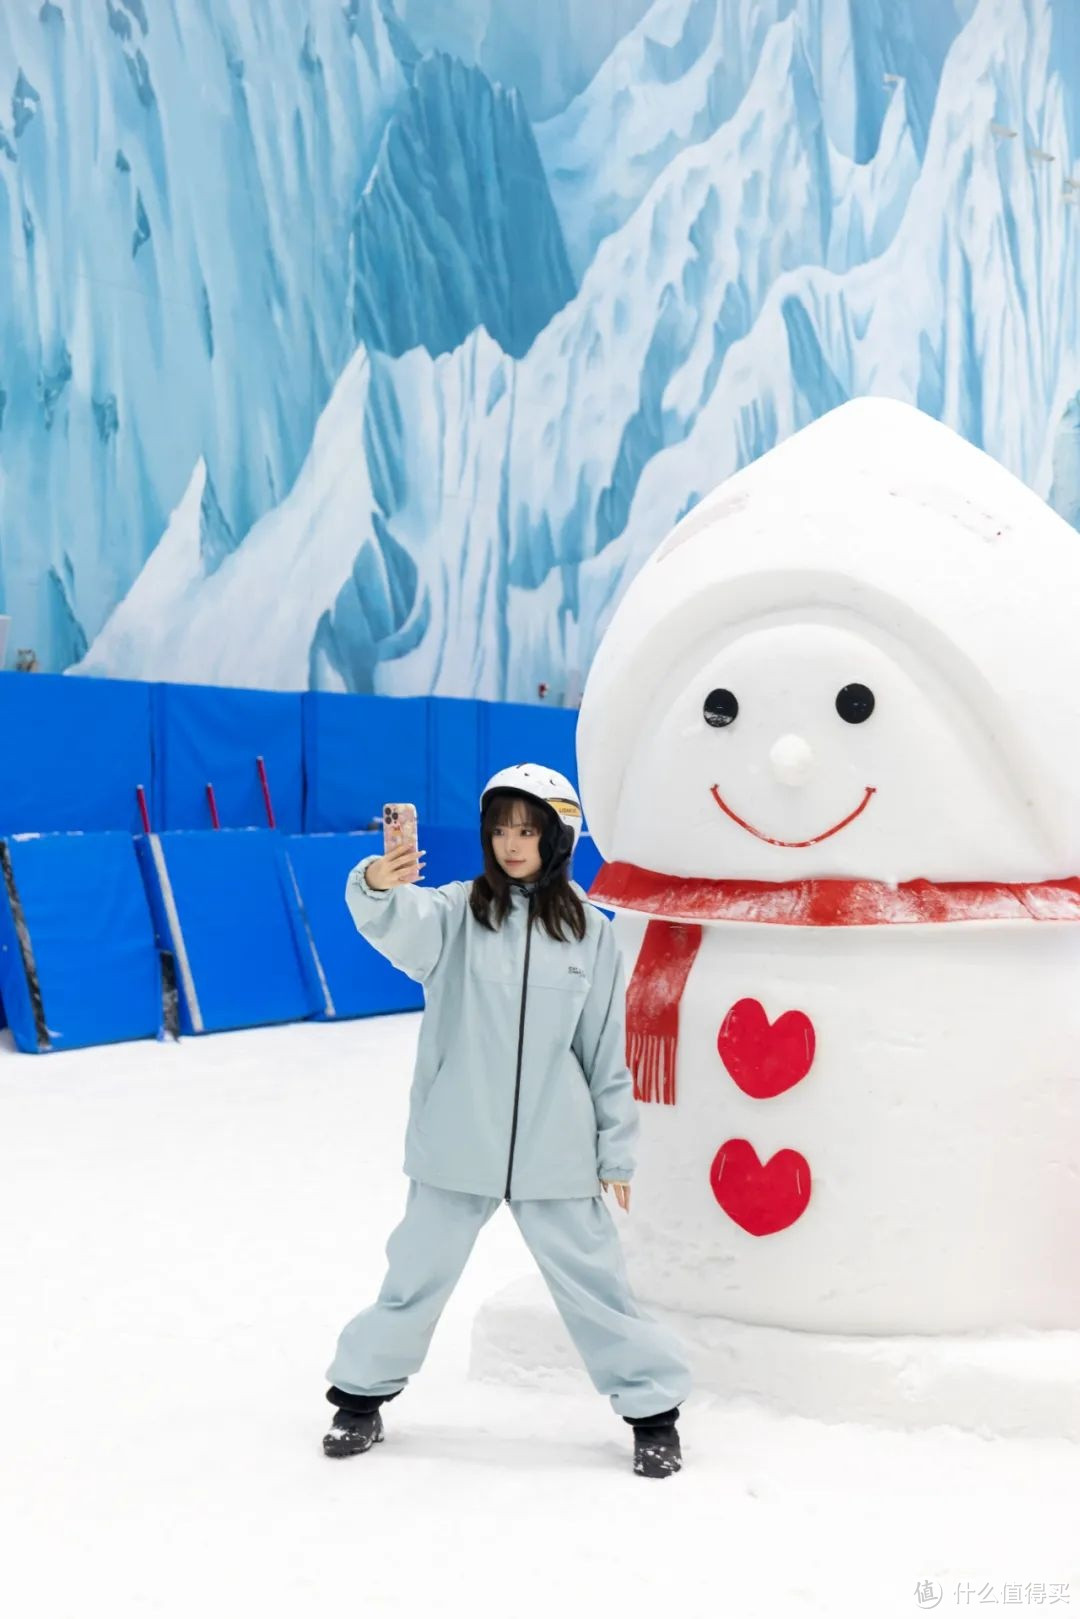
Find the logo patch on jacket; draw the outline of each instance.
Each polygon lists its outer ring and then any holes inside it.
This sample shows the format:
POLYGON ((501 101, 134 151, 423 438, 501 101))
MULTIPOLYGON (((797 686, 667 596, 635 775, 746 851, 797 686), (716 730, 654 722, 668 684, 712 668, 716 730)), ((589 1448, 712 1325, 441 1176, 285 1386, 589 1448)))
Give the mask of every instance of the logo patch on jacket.
POLYGON ((575 975, 583 977, 583 978, 587 976, 584 970, 580 966, 572 965, 568 967, 568 972, 575 975))

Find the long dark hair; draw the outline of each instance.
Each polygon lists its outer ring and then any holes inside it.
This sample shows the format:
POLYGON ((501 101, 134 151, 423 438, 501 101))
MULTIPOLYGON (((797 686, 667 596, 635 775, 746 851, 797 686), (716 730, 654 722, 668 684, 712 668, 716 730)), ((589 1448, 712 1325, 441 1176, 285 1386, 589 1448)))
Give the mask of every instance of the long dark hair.
MULTIPOLYGON (((555 812, 530 799, 508 794, 492 796, 482 818, 481 837, 484 859, 484 872, 473 881, 470 897, 470 907, 475 918, 485 928, 494 931, 500 928, 510 909, 512 883, 494 856, 493 833, 496 826, 504 823, 515 808, 522 812, 522 823, 533 826, 542 838, 558 819, 555 812)), ((533 894, 533 913, 551 938, 567 943, 571 937, 582 941, 587 931, 585 912, 580 898, 571 886, 565 868, 533 894)))

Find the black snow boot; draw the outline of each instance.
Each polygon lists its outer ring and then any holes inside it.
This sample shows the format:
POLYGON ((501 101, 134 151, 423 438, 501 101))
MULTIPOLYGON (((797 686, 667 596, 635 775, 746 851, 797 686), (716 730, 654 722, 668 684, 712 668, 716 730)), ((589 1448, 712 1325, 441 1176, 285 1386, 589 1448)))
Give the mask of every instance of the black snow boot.
POLYGON ((679 1411, 675 1409, 642 1419, 626 1419, 634 1429, 634 1472, 640 1476, 652 1478, 665 1478, 680 1471, 682 1464, 680 1440, 676 1423, 679 1411))
POLYGON ((337 1411, 331 1427, 323 1438, 323 1453, 329 1457, 345 1457, 365 1452, 384 1440, 384 1430, 380 1413, 377 1408, 367 1414, 341 1409, 337 1411))
POLYGON ((344 1457, 365 1452, 384 1440, 384 1431, 379 1407, 392 1395, 387 1397, 358 1395, 331 1387, 326 1394, 327 1400, 338 1408, 331 1427, 323 1439, 323 1451, 329 1457, 344 1457))

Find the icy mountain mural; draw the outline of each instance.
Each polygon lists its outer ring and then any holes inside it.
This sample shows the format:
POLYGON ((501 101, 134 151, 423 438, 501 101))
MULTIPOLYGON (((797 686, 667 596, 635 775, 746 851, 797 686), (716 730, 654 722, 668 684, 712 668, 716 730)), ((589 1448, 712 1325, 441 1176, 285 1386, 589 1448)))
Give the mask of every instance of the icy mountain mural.
POLYGON ((480 71, 438 53, 417 63, 412 85, 388 123, 375 166, 357 206, 352 233, 354 337, 371 348, 395 355, 422 344, 431 354, 453 350, 478 326, 484 326, 509 354, 520 357, 553 315, 575 292, 561 231, 532 132, 519 94, 492 86, 480 71))
POLYGON ((354 204, 406 80, 381 12, 365 3, 346 16, 336 0, 310 0, 301 13, 293 0, 261 0, 258 7, 189 0, 147 7, 141 0, 26 1, 0 7, 0 596, 19 644, 35 648, 44 666, 63 667, 84 650, 145 563, 201 456, 212 478, 220 535, 237 547, 256 519, 286 496, 310 447, 315 424, 353 347, 348 309, 348 243, 354 204))
POLYGON ((159 11, 111 1, 101 9, 47 4, 0 17, 0 68, 13 87, 0 135, 0 248, 14 257, 13 285, 0 288, 0 540, 4 610, 14 613, 14 642, 79 672, 287 687, 468 695, 573 702, 620 591, 676 518, 724 477, 835 403, 864 392, 907 398, 956 427, 1025 478, 1073 522, 1080 520, 1080 335, 1076 294, 1080 221, 1080 16, 1073 0, 653 0, 598 0, 575 51, 571 7, 560 6, 546 57, 511 0, 266 3, 256 27, 234 0, 177 0, 159 11))
POLYGON ((651 0, 603 0, 585 5, 582 0, 544 0, 543 4, 506 0, 398 0, 397 12, 422 50, 442 50, 479 65, 491 78, 517 87, 532 119, 542 119, 562 110, 590 81, 650 5, 651 0))

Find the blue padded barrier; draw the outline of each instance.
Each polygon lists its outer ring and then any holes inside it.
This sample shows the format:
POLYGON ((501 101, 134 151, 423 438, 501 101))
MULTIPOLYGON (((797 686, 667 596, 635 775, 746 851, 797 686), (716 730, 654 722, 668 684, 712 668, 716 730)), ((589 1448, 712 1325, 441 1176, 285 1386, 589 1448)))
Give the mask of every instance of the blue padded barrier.
POLYGON ((441 827, 472 827, 477 823, 480 791, 495 771, 528 759, 549 764, 576 781, 576 710, 548 709, 532 705, 485 703, 447 698, 402 698, 311 693, 304 696, 304 745, 306 784, 305 831, 338 832, 362 830, 378 819, 387 800, 414 802, 422 822, 441 827))
POLYGON ((5 839, 0 844, 0 994, 18 1048, 28 1052, 66 1049, 159 1035, 163 1016, 161 973, 151 917, 130 834, 104 833, 5 839))
POLYGON ((542 763, 564 774, 577 786, 576 739, 577 710, 508 703, 486 703, 481 706, 481 772, 484 782, 500 769, 522 762, 542 763))
POLYGON ((321 1012, 324 1004, 318 974, 296 898, 286 854, 287 840, 276 832, 222 829, 216 832, 175 832, 136 840, 159 940, 175 956, 182 1033, 197 1033, 302 1020, 321 1012))
POLYGON ((146 787, 153 824, 158 830, 199 830, 211 826, 205 784, 213 782, 223 826, 264 826, 267 819, 255 759, 264 757, 278 826, 282 831, 353 831, 368 826, 388 797, 414 801, 424 822, 446 827, 475 825, 479 792, 494 770, 527 758, 550 763, 576 780, 574 748, 577 711, 452 699, 299 694, 9 673, 0 675, 0 720, 6 745, 0 758, 0 832, 141 830, 134 787, 146 787), (308 807, 302 808, 306 770, 308 807))
MULTIPOLYGON (((397 969, 357 932, 344 900, 349 871, 366 856, 382 852, 382 833, 308 835, 287 839, 287 849, 314 958, 329 1003, 323 1016, 342 1018, 417 1010, 424 1004, 421 986, 397 969)), ((426 856, 424 884, 433 887, 476 876, 481 862, 477 833, 457 828, 422 828, 426 856)))
POLYGON ((391 799, 416 804, 421 821, 430 819, 429 780, 429 698, 392 698, 308 692, 303 696, 303 742, 306 783, 305 830, 312 832, 358 832, 381 818, 382 804, 391 799))
POLYGON ((488 777, 483 773, 481 722, 484 705, 474 701, 432 697, 429 701, 430 713, 429 741, 430 747, 430 819, 438 827, 474 827, 478 822, 480 793, 488 777))
POLYGON ((264 758, 278 828, 284 832, 298 832, 303 825, 302 702, 300 694, 162 684, 153 689, 156 808, 154 830, 203 830, 213 826, 206 794, 207 783, 213 783, 222 828, 265 828, 267 818, 256 758, 264 758))
MULTIPOLYGON (((286 839, 286 848, 299 893, 300 908, 323 989, 324 1016, 342 1018, 419 1010, 423 1004, 422 987, 397 969, 356 931, 344 900, 348 874, 365 856, 382 852, 382 833, 305 835, 286 839)), ((435 887, 476 876, 481 866, 479 839, 475 831, 431 827, 422 830, 426 857, 424 886, 435 887)))
POLYGON ((286 848, 302 902, 303 914, 325 990, 320 1017, 347 1018, 421 1009, 423 1002, 422 987, 397 969, 357 932, 344 900, 349 871, 367 855, 381 852, 381 834, 306 834, 287 839, 286 848))
POLYGON ((143 784, 149 796, 152 788, 150 687, 144 684, 36 674, 0 673, 0 831, 7 833, 122 830, 135 833, 140 827, 135 788, 143 784))
POLYGON ((426 853, 424 876, 424 886, 437 887, 456 881, 468 881, 479 874, 484 866, 478 827, 467 828, 455 827, 420 827, 420 846, 426 853))

